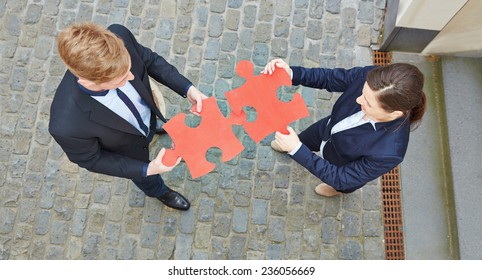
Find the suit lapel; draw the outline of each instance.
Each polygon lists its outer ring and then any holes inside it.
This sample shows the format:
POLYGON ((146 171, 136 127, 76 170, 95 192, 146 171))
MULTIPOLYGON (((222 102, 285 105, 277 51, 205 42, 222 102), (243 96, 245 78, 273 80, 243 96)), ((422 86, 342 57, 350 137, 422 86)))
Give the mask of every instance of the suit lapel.
POLYGON ((104 126, 117 130, 132 134, 141 135, 139 131, 127 121, 112 111, 102 104, 86 94, 76 85, 78 81, 75 81, 73 90, 76 102, 83 112, 90 112, 90 120, 104 126))
POLYGON ((148 90, 146 87, 145 83, 149 84, 149 79, 148 75, 144 75, 144 80, 148 80, 144 82, 140 77, 141 76, 134 73, 133 73, 135 78, 131 81, 130 82, 144 101, 145 101, 148 107, 162 120, 164 120, 164 117, 157 106, 154 101, 153 96, 152 90, 148 90))

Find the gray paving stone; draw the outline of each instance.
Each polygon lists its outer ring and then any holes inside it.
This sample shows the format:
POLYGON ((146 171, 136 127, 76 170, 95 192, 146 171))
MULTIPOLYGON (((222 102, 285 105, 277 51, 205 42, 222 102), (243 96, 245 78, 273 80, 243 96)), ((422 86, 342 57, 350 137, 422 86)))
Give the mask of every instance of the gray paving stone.
POLYGON ((249 226, 249 231, 248 233, 250 237, 250 239, 248 239, 248 243, 247 245, 248 249, 254 250, 257 251, 265 251, 266 249, 267 242, 265 241, 267 237, 267 227, 264 225, 255 225, 250 227, 249 226))
POLYGON ((324 1, 322 0, 311 0, 309 6, 309 16, 312 18, 320 19, 322 18, 324 9, 323 8, 324 1))
POLYGON ((211 250, 212 254, 211 259, 216 260, 223 260, 228 259, 229 249, 229 247, 228 240, 224 238, 214 237, 213 238, 211 242, 212 242, 212 248, 211 250))
POLYGON ((363 215, 363 235, 367 237, 377 237, 383 235, 383 230, 381 226, 379 226, 383 223, 381 223, 382 219, 381 214, 379 211, 371 211, 369 212, 364 212, 363 215))
POLYGON ((310 224, 316 225, 320 223, 323 217, 323 200, 314 199, 313 200, 309 200, 305 201, 305 206, 306 204, 305 211, 305 223, 309 225, 310 224))
POLYGON ((200 201, 198 212, 198 221, 203 222, 212 221, 214 217, 214 211, 215 201, 209 198, 201 198, 200 201))
MULTIPOLYGON (((103 230, 105 222, 105 210, 101 209, 94 209, 89 211, 87 219, 87 227, 89 231, 90 232, 101 233, 103 230)), ((126 232, 133 232, 135 231, 131 229, 132 227, 128 220, 126 223, 127 224, 126 228, 126 232)))
POLYGON ((24 19, 24 23, 27 24, 33 24, 38 23, 41 17, 41 13, 43 8, 43 5, 35 4, 29 4, 27 8, 26 15, 24 19))
POLYGON ((364 186, 362 190, 363 208, 365 210, 377 210, 381 209, 381 204, 382 200, 380 187, 378 185, 368 185, 364 186))
MULTIPOLYGON (((108 220, 116 222, 121 221, 123 217, 123 212, 125 205, 125 199, 121 197, 117 195, 113 196, 110 202, 110 206, 107 210, 106 216, 108 220)), ((155 215, 150 215, 150 213, 144 216, 148 219, 155 215)), ((147 208, 146 211, 149 211, 150 208, 147 208)))
POLYGON ((243 236, 233 235, 230 240, 229 259, 234 260, 238 260, 245 259, 244 252, 244 250, 246 242, 246 238, 247 237, 243 236))
POLYGON ((293 26, 298 27, 305 27, 306 25, 306 20, 308 17, 308 11, 307 11, 304 9, 297 9, 294 11, 293 20, 293 26))
POLYGON ((209 37, 217 38, 222 34, 224 25, 224 18, 220 15, 214 14, 209 18, 208 27, 208 33, 209 37))
POLYGON ((362 258, 362 249, 359 243, 358 242, 349 240, 350 241, 344 242, 340 245, 340 259, 351 260, 358 260, 362 258))
POLYGON ((343 214, 342 221, 342 228, 343 236, 350 237, 355 237, 360 235, 361 233, 361 228, 362 222, 359 214, 357 213, 344 212, 343 214))
POLYGON ((288 211, 288 195, 286 191, 282 190, 274 190, 270 201, 270 215, 279 216, 286 216, 288 211))
POLYGON ((213 229, 213 235, 216 236, 224 237, 228 237, 230 231, 231 225, 231 218, 225 215, 217 215, 214 220, 213 229))
POLYGON ((266 259, 271 260, 276 260, 283 259, 284 254, 283 250, 283 246, 282 244, 278 244, 274 243, 276 244, 268 244, 266 252, 266 259))
POLYGON ((330 217, 326 217, 322 219, 321 227, 322 239, 322 243, 332 244, 336 243, 338 241, 338 237, 339 227, 340 227, 339 222, 334 218, 330 217))
POLYGON ((255 27, 256 18, 257 14, 257 6, 251 5, 246 5, 243 10, 243 16, 244 14, 243 21, 242 20, 244 27, 251 28, 255 27))
POLYGON ((121 237, 120 245, 119 258, 123 260, 131 260, 136 259, 136 253, 138 245, 138 241, 136 239, 128 237, 121 237))
POLYGON ((266 200, 257 199, 253 199, 252 205, 252 210, 251 223, 261 225, 263 225, 267 223, 268 210, 268 206, 269 202, 266 200))
POLYGON ((304 225, 304 210, 305 209, 296 207, 297 208, 291 208, 289 212, 288 210, 287 217, 287 229, 291 231, 301 231, 304 225))
POLYGON ((162 231, 164 235, 169 236, 175 236, 177 229, 177 224, 178 222, 177 217, 173 216, 167 216, 161 221, 162 225, 162 231))
POLYGON ((120 237, 121 233, 121 225, 119 224, 107 222, 105 226, 105 241, 107 245, 115 246, 119 244, 120 237))
POLYGON ((83 245, 82 250, 82 258, 85 259, 96 259, 99 257, 100 247, 99 249, 101 239, 101 235, 99 234, 91 233, 87 233, 86 235, 86 239, 83 245))
POLYGON ((142 209, 134 208, 129 210, 128 210, 125 215, 125 220, 124 224, 126 232, 135 234, 140 232, 142 221, 142 209))
POLYGON ((160 229, 159 225, 155 224, 144 224, 142 229, 141 236, 141 243, 140 241, 141 246, 147 248, 151 248, 155 247, 155 246, 157 239, 158 234, 160 230, 160 229))
POLYGON ((195 218, 195 212, 192 210, 188 211, 182 212, 181 217, 180 226, 179 228, 180 232, 188 234, 192 234, 194 230, 195 218))
POLYGON ((356 191, 354 192, 343 196, 342 203, 342 207, 344 210, 358 212, 360 211, 362 206, 361 195, 361 191, 356 191))
POLYGON ((239 25, 240 24, 241 12, 237 10, 232 10, 230 9, 226 11, 226 25, 225 25, 227 29, 235 31, 238 31, 239 25))
POLYGON ((59 246, 52 246, 50 247, 49 247, 46 255, 46 259, 49 260, 60 260, 63 258, 64 252, 64 248, 63 248, 59 246))
POLYGON ((67 222, 63 221, 56 220, 52 222, 52 228, 50 238, 50 242, 51 244, 62 245, 66 243, 68 232, 68 226, 67 222))
POLYGON ((71 232, 73 236, 79 236, 79 237, 83 236, 84 230, 86 226, 87 222, 87 215, 88 211, 84 209, 76 209, 74 211, 72 223, 71 232))
POLYGON ((185 234, 181 233, 176 236, 176 244, 174 252, 174 257, 177 259, 184 260, 188 260, 191 258, 192 252, 193 236, 189 234, 185 234))
POLYGON ((172 238, 161 236, 157 252, 157 258, 160 259, 165 260, 170 259, 173 254, 175 246, 174 239, 172 238))
POLYGON ((227 0, 212 0, 210 4, 210 11, 217 13, 224 13, 226 8, 227 0))
POLYGON ((193 250, 192 260, 209 260, 209 256, 208 252, 196 250, 193 250))
POLYGON ((361 1, 359 4, 359 8, 357 16, 357 19, 361 21, 360 22, 369 24, 373 23, 373 19, 374 11, 373 2, 371 1, 361 1))
POLYGON ((365 237, 363 245, 364 259, 375 260, 384 260, 385 258, 385 248, 383 243, 379 242, 379 238, 369 237, 365 237))
POLYGON ((270 241, 277 242, 281 242, 285 241, 285 223, 284 219, 272 217, 269 222, 268 229, 268 237, 270 241))
POLYGON ((7 208, 2 208, 4 207, 0 208, 0 218, 1 216, 0 223, 0 233, 7 233, 11 232, 14 226, 15 222, 16 214, 14 210, 7 208))

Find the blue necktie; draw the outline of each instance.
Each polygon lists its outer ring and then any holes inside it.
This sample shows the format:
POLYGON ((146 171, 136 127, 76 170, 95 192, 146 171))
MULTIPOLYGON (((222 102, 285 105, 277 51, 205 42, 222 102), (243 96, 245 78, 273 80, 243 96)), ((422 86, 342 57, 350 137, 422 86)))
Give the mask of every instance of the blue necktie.
POLYGON ((127 95, 118 88, 116 90, 119 97, 125 104, 130 110, 137 120, 140 127, 145 133, 145 135, 148 135, 148 128, 144 123, 140 115, 140 114, 133 103, 132 102, 127 95))

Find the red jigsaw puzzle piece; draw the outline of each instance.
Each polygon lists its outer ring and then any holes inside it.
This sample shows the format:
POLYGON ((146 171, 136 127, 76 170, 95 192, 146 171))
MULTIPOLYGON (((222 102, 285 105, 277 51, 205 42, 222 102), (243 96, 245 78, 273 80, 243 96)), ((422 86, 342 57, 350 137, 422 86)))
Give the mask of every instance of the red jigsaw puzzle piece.
POLYGON ((236 68, 238 75, 246 79, 246 83, 242 86, 226 93, 227 100, 234 114, 244 114, 243 107, 248 106, 255 108, 257 115, 256 121, 250 122, 245 122, 243 125, 249 136, 257 143, 258 143, 265 137, 274 132, 278 131, 288 135, 287 126, 294 121, 310 115, 303 98, 296 92, 290 102, 283 102, 278 99, 276 92, 280 86, 292 86, 290 77, 284 70, 280 69, 275 70, 271 75, 265 74, 253 76, 254 69, 253 64, 249 61, 244 60, 239 62, 236 68))
POLYGON ((166 123, 163 127, 173 140, 174 144, 174 149, 167 149, 162 162, 167 166, 173 166, 179 156, 184 159, 193 179, 211 172, 216 165, 206 160, 206 153, 209 148, 213 147, 217 147, 222 150, 222 162, 229 161, 243 151, 244 147, 232 131, 232 125, 236 124, 240 125, 245 117, 241 114, 227 118, 224 117, 218 107, 214 96, 203 100, 203 108, 200 113, 201 119, 201 124, 193 129, 185 124, 185 119, 186 115, 183 113, 177 115, 166 123))

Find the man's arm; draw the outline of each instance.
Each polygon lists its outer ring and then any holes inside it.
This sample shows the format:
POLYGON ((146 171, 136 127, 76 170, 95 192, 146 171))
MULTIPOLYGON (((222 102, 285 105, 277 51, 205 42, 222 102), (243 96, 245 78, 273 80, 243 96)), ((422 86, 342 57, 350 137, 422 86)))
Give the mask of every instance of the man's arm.
POLYGON ((108 27, 108 29, 117 35, 122 38, 132 57, 130 58, 134 61, 142 61, 142 62, 147 70, 148 75, 155 79, 155 80, 168 87, 177 93, 184 97, 187 97, 187 93, 192 83, 185 77, 179 73, 179 71, 162 57, 148 48, 138 43, 133 34, 125 27, 119 24, 115 24, 108 27))
POLYGON ((102 149, 96 139, 92 138, 86 139, 67 137, 56 134, 51 131, 50 133, 66 154, 70 161, 77 164, 81 167, 93 172, 119 177, 131 179, 139 179, 143 177, 143 171, 145 162, 121 155, 110 152, 102 149))

